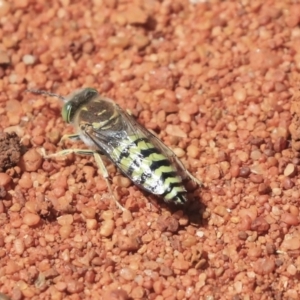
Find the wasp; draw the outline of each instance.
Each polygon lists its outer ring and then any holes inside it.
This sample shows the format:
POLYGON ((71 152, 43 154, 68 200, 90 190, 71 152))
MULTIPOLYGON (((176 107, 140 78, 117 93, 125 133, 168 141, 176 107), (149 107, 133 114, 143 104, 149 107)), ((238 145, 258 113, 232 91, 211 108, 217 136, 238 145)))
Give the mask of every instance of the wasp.
MULTIPOLYGON (((62 112, 62 117, 65 122, 72 124, 75 130, 76 134, 69 135, 62 138, 81 139, 89 149, 68 149, 49 155, 45 158, 73 153, 83 155, 93 155, 98 166, 107 184, 109 191, 113 195, 110 184, 108 180, 109 175, 102 160, 101 155, 108 157, 119 169, 124 174, 136 185, 140 188, 150 193, 163 198, 165 202, 180 205, 187 203, 187 192, 182 181, 189 178, 201 186, 201 182, 189 173, 182 163, 176 156, 173 151, 169 148, 158 138, 135 120, 131 114, 124 110, 112 100, 101 96, 96 89, 90 88, 84 88, 74 92, 65 98, 56 94, 41 90, 28 90, 29 92, 57 97, 64 101, 62 112)), ((115 200, 118 206, 122 208, 120 204, 115 200)))

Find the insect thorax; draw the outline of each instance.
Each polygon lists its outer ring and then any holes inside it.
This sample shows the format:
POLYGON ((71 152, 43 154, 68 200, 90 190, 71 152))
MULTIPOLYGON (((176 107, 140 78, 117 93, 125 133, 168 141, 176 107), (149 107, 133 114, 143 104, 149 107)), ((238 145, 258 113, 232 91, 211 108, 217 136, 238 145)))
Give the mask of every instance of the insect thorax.
POLYGON ((99 97, 92 99, 88 102, 84 103, 78 110, 74 118, 75 125, 86 125, 91 126, 93 130, 97 131, 101 130, 102 131, 106 131, 117 132, 121 130, 123 125, 122 120, 117 108, 117 105, 112 102, 108 101, 108 100, 99 97))

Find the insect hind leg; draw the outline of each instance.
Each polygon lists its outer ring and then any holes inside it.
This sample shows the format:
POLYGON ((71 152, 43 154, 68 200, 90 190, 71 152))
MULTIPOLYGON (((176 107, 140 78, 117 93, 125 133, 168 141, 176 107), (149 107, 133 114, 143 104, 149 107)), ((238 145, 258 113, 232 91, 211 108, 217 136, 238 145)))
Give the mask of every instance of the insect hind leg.
POLYGON ((113 198, 117 206, 120 210, 125 211, 126 209, 119 203, 114 194, 111 187, 110 183, 108 179, 109 176, 106 168, 99 153, 95 151, 87 149, 67 149, 57 152, 53 154, 47 155, 44 149, 42 147, 41 151, 44 158, 50 158, 69 155, 69 154, 73 153, 79 155, 93 155, 96 163, 102 175, 106 182, 109 192, 113 198))
POLYGON ((115 202, 117 206, 120 210, 125 211, 126 209, 119 203, 114 194, 111 187, 110 183, 108 179, 109 176, 106 168, 99 153, 95 151, 94 151, 93 155, 94 155, 95 160, 98 167, 101 172, 102 175, 106 182, 109 192, 112 196, 113 197, 115 202))
POLYGON ((181 177, 184 179, 189 179, 191 180, 199 186, 204 186, 204 184, 194 176, 185 168, 183 164, 175 154, 172 150, 170 150, 170 154, 172 151, 172 158, 173 162, 175 162, 179 169, 181 177))
POLYGON ((198 185, 199 187, 204 186, 205 188, 205 185, 199 180, 194 176, 186 169, 185 172, 188 178, 198 185))

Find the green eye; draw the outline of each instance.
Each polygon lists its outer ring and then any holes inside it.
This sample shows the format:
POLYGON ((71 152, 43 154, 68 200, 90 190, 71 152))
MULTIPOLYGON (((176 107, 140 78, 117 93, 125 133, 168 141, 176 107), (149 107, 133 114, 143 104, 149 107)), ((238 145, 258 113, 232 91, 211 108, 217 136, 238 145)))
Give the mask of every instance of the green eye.
POLYGON ((98 94, 97 90, 96 90, 92 88, 86 88, 78 91, 72 94, 65 99, 65 103, 63 107, 61 112, 63 120, 67 123, 72 123, 74 116, 77 112, 81 111, 82 107, 98 94))
POLYGON ((71 121, 70 116, 71 116, 72 104, 71 102, 66 102, 68 103, 65 103, 62 109, 62 112, 61 112, 63 120, 68 123, 72 122, 71 121))

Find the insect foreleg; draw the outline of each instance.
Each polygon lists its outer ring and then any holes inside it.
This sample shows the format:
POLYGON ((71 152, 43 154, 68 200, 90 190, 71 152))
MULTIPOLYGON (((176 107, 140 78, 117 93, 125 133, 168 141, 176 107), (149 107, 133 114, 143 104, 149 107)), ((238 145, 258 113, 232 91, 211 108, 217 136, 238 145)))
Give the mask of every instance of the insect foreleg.
POLYGON ((72 153, 80 155, 93 155, 94 153, 94 151, 93 150, 83 149, 67 149, 51 154, 48 155, 46 154, 44 149, 40 149, 42 150, 42 154, 44 158, 51 158, 55 157, 64 156, 68 155, 72 153))
POLYGON ((68 135, 63 135, 59 142, 59 143, 63 143, 65 140, 69 139, 73 141, 79 141, 80 139, 80 135, 78 134, 72 134, 68 135))
MULTIPOLYGON (((63 135, 59 142, 60 143, 64 143, 66 140, 77 141, 81 140, 81 138, 79 134, 72 134, 68 135, 63 135)), ((71 153, 76 153, 81 155, 93 155, 93 152, 95 151, 89 150, 74 150, 76 151, 71 153), (86 152, 84 153, 79 153, 83 151, 86 152), (87 154, 86 153, 87 152, 87 154)), ((105 155, 99 150, 96 151, 102 155, 105 155)), ((68 152, 67 154, 69 154, 68 152)))
POLYGON ((105 180, 108 187, 108 189, 110 193, 114 199, 115 202, 119 209, 120 209, 123 211, 127 210, 118 202, 118 201, 115 197, 111 187, 110 183, 108 179, 109 176, 106 168, 99 153, 97 152, 93 152, 94 157, 97 165, 99 169, 100 170, 102 175, 105 180))

